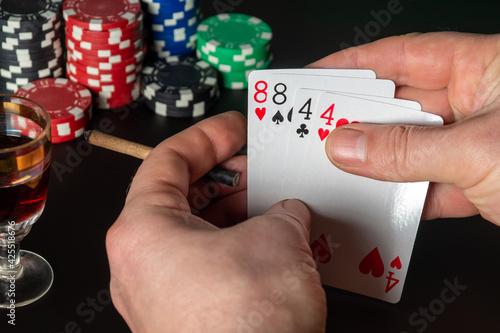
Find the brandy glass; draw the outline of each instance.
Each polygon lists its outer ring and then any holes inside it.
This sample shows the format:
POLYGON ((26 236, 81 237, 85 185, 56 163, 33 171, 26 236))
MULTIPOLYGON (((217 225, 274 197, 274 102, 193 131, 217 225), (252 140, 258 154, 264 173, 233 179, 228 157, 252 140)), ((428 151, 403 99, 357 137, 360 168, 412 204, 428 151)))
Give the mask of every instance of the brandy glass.
POLYGON ((28 99, 15 96, 0 95, 0 307, 7 308, 17 307, 29 304, 39 299, 50 289, 53 279, 53 272, 51 267, 45 259, 38 255, 29 251, 20 250, 20 242, 30 231, 33 225, 42 213, 46 202, 51 155, 51 143, 50 120, 48 112, 40 105, 28 99))

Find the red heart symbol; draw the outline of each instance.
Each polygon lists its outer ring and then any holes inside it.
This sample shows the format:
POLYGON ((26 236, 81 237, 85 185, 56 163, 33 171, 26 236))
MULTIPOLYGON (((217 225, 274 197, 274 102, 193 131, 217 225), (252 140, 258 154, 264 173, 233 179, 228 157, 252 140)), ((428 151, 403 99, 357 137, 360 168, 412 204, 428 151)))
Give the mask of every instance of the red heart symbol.
POLYGON ((372 251, 363 258, 359 265, 359 269, 361 273, 365 274, 369 274, 371 272, 372 275, 377 278, 381 277, 384 273, 385 270, 384 265, 377 247, 375 247, 372 251))
POLYGON ((320 128, 318 131, 319 136, 322 142, 329 134, 331 132, 327 129, 323 130, 325 129, 320 128))
POLYGON ((313 257, 314 259, 318 259, 319 262, 324 264, 329 262, 331 258, 331 252, 328 243, 324 234, 322 234, 317 240, 313 242, 310 246, 313 253, 313 257))
POLYGON ((402 266, 399 256, 398 256, 391 262, 390 266, 393 268, 397 268, 398 270, 402 268, 402 266))
POLYGON ((343 118, 342 118, 338 120, 336 124, 336 127, 339 127, 350 123, 349 122, 347 119, 343 118))
POLYGON ((266 109, 265 107, 263 108, 256 108, 255 111, 256 115, 258 116, 259 120, 262 120, 266 113, 266 109))

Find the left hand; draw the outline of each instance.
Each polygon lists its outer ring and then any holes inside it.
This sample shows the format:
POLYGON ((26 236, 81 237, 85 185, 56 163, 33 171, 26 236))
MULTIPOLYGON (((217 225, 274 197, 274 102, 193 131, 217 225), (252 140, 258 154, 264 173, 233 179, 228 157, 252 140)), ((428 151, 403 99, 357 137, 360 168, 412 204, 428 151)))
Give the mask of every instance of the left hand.
POLYGON ((240 113, 231 112, 207 119, 166 140, 156 147, 144 161, 133 180, 122 212, 108 233, 106 242, 111 272, 111 295, 117 309, 133 332, 233 332, 254 330, 260 332, 324 332, 326 323, 326 299, 309 245, 310 215, 306 206, 298 200, 284 201, 274 206, 265 214, 243 222, 246 217, 246 157, 233 157, 246 142, 246 121, 240 113), (240 184, 234 188, 206 181, 202 178, 215 164, 242 173, 240 184), (199 216, 193 215, 191 209, 201 211, 199 216))

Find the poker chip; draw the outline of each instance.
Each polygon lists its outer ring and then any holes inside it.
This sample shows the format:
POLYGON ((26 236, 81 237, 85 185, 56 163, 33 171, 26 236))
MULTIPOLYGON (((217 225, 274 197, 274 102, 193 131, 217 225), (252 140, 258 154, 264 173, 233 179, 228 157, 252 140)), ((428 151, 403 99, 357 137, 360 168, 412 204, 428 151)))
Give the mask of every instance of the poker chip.
POLYGON ((141 0, 145 17, 145 25, 147 28, 147 40, 150 47, 149 51, 153 59, 174 56, 189 56, 193 54, 196 48, 197 32, 197 28, 202 18, 201 9, 199 0, 141 0))
POLYGON ((52 136, 52 142, 56 143, 65 142, 80 137, 88 126, 92 116, 92 96, 90 90, 78 83, 69 80, 65 78, 50 78, 33 81, 19 88, 14 94, 18 96, 27 98, 36 102, 43 106, 49 113, 51 118, 52 136))
POLYGON ((112 69, 102 69, 97 66, 86 66, 79 63, 71 60, 72 59, 67 59, 67 67, 72 75, 77 75, 73 72, 77 70, 79 71, 93 76, 109 75, 116 76, 120 76, 127 75, 130 73, 134 73, 139 74, 142 70, 143 66, 141 62, 138 66, 134 63, 116 69, 110 68, 112 69))
POLYGON ((105 31, 110 29, 126 27, 136 21, 140 17, 141 11, 140 0, 66 0, 63 6, 63 17, 68 24, 80 27, 87 30, 94 31, 105 31))
POLYGON ((83 49, 81 46, 82 43, 75 44, 69 37, 66 41, 66 45, 68 49, 75 53, 77 52, 81 54, 93 57, 102 58, 107 58, 119 55, 122 56, 126 56, 130 57, 139 51, 143 48, 143 40, 139 39, 134 41, 128 39, 128 43, 123 43, 120 48, 120 44, 116 45, 96 44, 83 44, 83 49), (89 49, 84 46, 89 46, 93 49, 89 49))
POLYGON ((140 94, 140 74, 147 49, 143 29, 143 15, 140 0, 111 0, 107 1, 95 0, 66 0, 63 6, 63 14, 66 24, 66 67, 67 76, 71 81, 78 82, 86 87, 93 93, 94 103, 99 109, 107 109, 123 106, 138 98, 140 94))
POLYGON ((136 99, 140 97, 140 79, 137 79, 130 92, 125 92, 121 90, 115 91, 98 91, 96 95, 97 95, 97 104, 98 108, 103 109, 109 109, 119 107, 130 103, 136 99))
POLYGON ((217 71, 211 65, 204 61, 193 57, 185 56, 174 56, 163 59, 156 60, 152 65, 145 66, 142 72, 142 82, 141 87, 142 93, 145 98, 145 104, 159 115, 177 117, 195 117, 203 115, 210 110, 219 98, 218 77, 217 71))
POLYGON ((78 26, 73 25, 70 23, 66 22, 66 35, 78 41, 82 40, 90 41, 116 39, 129 39, 141 35, 143 30, 143 16, 141 13, 137 19, 137 20, 126 26, 122 28, 115 28, 103 31, 94 31, 88 30, 78 26))
POLYGON ((44 78, 64 76, 64 55, 62 41, 61 14, 62 0, 42 0, 38 1, 24 0, 5 0, 0 2, 0 25, 1 29, 0 38, 0 91, 5 94, 13 94, 20 86, 32 81, 44 78))
POLYGON ((63 0, 43 0, 39 1, 23 0, 5 0, 0 3, 0 23, 2 26, 2 31, 13 33, 24 31, 28 31, 48 29, 56 24, 58 20, 59 13, 63 0))
POLYGON ((259 18, 243 14, 231 13, 229 14, 221 14, 207 18, 198 25, 197 32, 197 48, 196 53, 197 57, 209 63, 221 73, 222 81, 223 86, 228 89, 246 89, 248 85, 247 80, 249 72, 253 70, 268 68, 272 61, 271 44, 273 34, 271 28, 259 18))

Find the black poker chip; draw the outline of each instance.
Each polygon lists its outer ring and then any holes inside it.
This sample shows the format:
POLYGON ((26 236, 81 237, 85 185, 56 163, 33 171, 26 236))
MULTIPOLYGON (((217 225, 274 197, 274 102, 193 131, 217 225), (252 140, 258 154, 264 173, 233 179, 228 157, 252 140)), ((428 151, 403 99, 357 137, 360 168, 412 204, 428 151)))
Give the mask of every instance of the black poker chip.
POLYGON ((48 28, 60 17, 63 0, 2 0, 0 3, 0 24, 2 27, 2 31, 8 32, 13 30, 17 32, 34 30, 33 28, 42 30, 48 28))
POLYGON ((161 94, 157 93, 153 95, 151 91, 145 89, 143 95, 146 100, 153 101, 158 101, 172 107, 178 108, 182 108, 189 107, 198 102, 210 100, 215 97, 219 97, 219 86, 217 83, 213 88, 207 91, 200 95, 193 96, 190 94, 185 94, 179 97, 173 98, 170 96, 164 96, 161 94))
POLYGON ((57 58, 54 58, 50 60, 36 61, 31 61, 9 62, 5 61, 5 60, 0 63, 0 71, 7 71, 13 74, 28 74, 33 72, 37 72, 41 70, 50 69, 54 68, 58 66, 64 66, 64 60, 61 56, 57 58))
POLYGON ((63 0, 0 0, 0 91, 12 93, 16 91, 18 87, 38 79, 64 76, 64 61, 63 44, 64 36, 62 30, 62 6, 63 0))
POLYGON ((52 33, 40 40, 32 40, 25 42, 14 42, 11 40, 9 40, 0 44, 0 53, 7 53, 14 52, 19 49, 29 49, 32 53, 39 52, 54 46, 55 43, 61 43, 63 34, 59 31, 56 33, 52 33))
POLYGON ((194 99, 201 96, 205 97, 217 84, 217 71, 205 61, 190 57, 169 57, 169 58, 158 60, 151 65, 146 66, 143 70, 142 84, 143 89, 151 93, 153 97, 160 96, 166 99, 182 99, 183 96, 191 95, 194 99))
POLYGON ((218 99, 219 95, 217 92, 210 97, 206 99, 199 100, 193 101, 176 101, 168 100, 152 99, 145 96, 144 102, 150 105, 154 105, 154 103, 160 103, 170 110, 174 110, 182 112, 189 112, 193 110, 197 105, 201 105, 201 103, 205 103, 213 101, 218 99))
POLYGON ((155 111, 156 114, 167 117, 180 118, 186 118, 203 116, 205 114, 214 107, 218 100, 218 94, 210 99, 206 101, 201 101, 194 103, 189 107, 183 108, 177 108, 170 105, 165 104, 160 101, 156 101, 145 99, 144 102, 151 110, 155 111))
POLYGON ((194 117, 202 115, 210 109, 217 100, 219 95, 218 80, 218 75, 216 70, 206 62, 189 56, 175 56, 157 60, 152 64, 145 66, 142 72, 142 92, 145 99, 145 104, 159 115, 177 117, 194 117))
POLYGON ((54 58, 63 54, 63 50, 59 40, 55 45, 38 51, 34 51, 30 49, 20 48, 13 51, 8 52, 2 51, 0 54, 3 60, 9 62, 10 64, 18 62, 27 61, 36 61, 40 62, 45 61, 49 61, 54 58))
POLYGON ((64 66, 59 64, 50 68, 42 69, 37 71, 29 72, 25 72, 20 74, 18 73, 9 72, 3 69, 0 69, 0 79, 7 82, 18 85, 22 85, 38 79, 46 78, 59 77, 64 75, 64 66))
POLYGON ((62 23, 58 22, 55 26, 45 31, 38 29, 34 28, 28 31, 21 32, 13 31, 15 32, 0 31, 0 41, 2 44, 21 45, 28 45, 43 41, 45 39, 52 34, 61 33, 61 27, 62 23))

